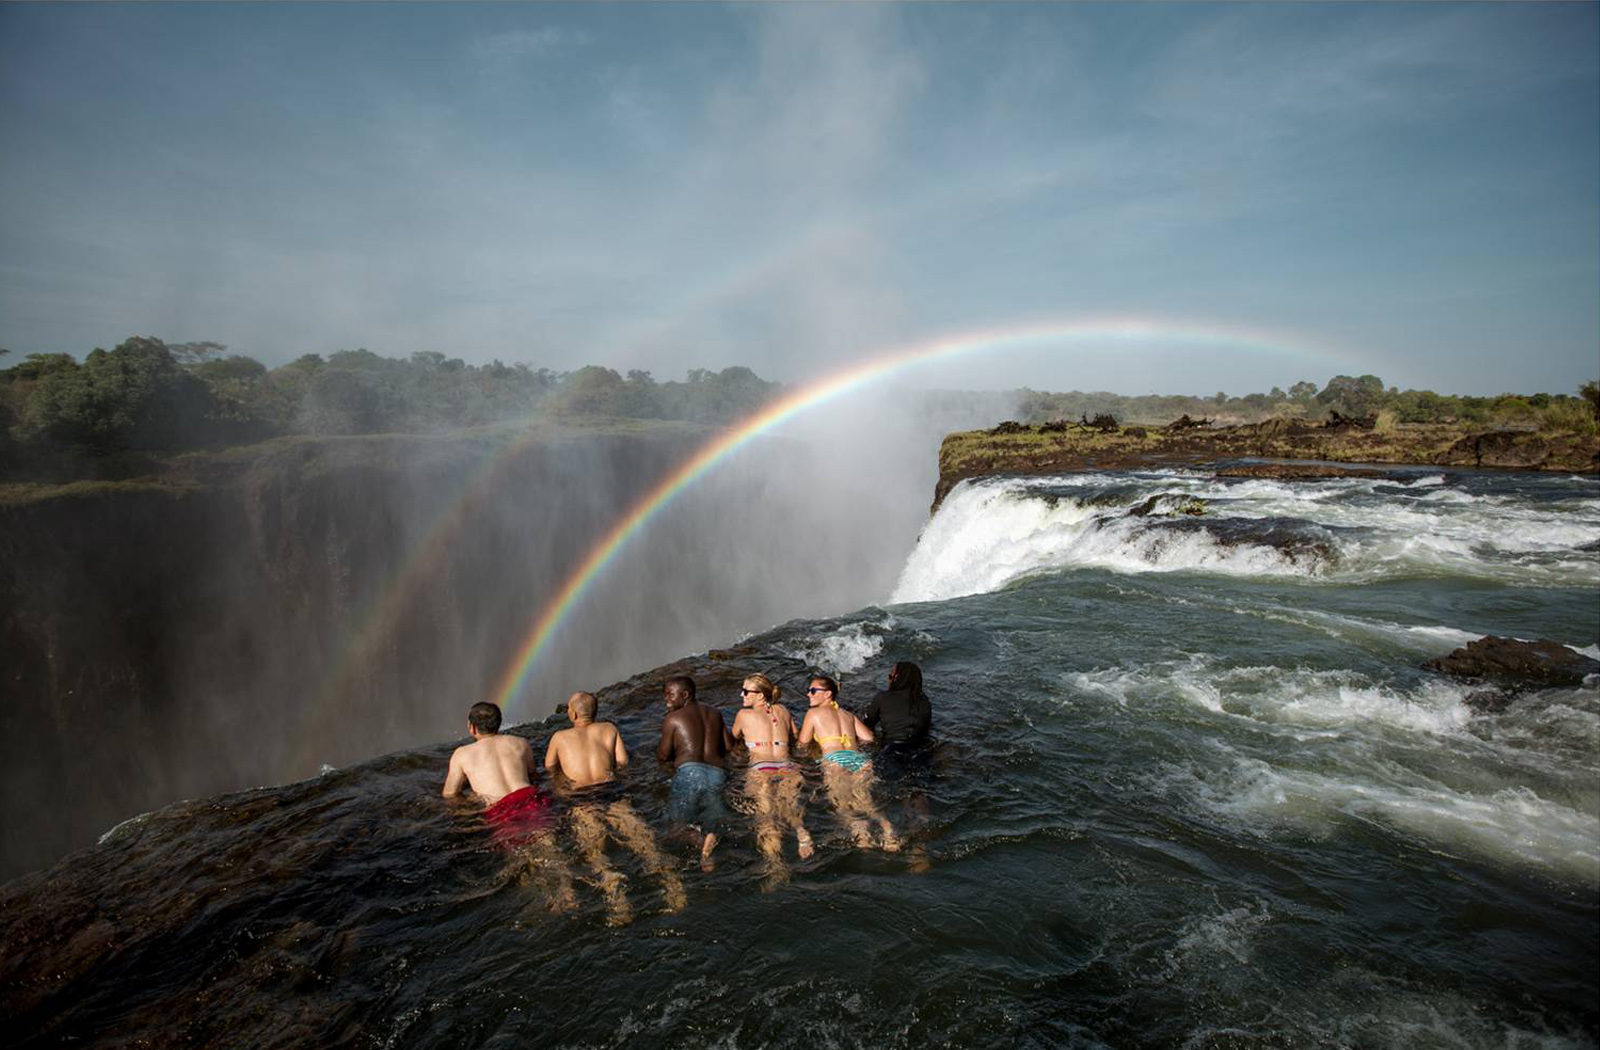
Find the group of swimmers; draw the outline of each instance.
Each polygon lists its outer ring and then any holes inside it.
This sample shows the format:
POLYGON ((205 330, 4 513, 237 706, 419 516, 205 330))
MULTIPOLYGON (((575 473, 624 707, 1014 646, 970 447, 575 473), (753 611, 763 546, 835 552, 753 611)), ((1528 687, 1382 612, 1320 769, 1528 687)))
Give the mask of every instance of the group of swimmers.
MULTIPOLYGON (((742 743, 748 753, 746 790, 758 848, 775 874, 782 871, 783 840, 792 832, 800 858, 812 857, 816 846, 804 822, 803 777, 796 753, 814 743, 819 747, 823 783, 833 808, 846 823, 857 847, 898 851, 901 841, 872 798, 873 763, 860 746, 877 741, 889 749, 914 748, 928 740, 932 712, 916 663, 894 664, 886 686, 860 716, 840 706, 838 681, 821 673, 808 678, 808 709, 799 727, 780 700, 781 689, 764 674, 752 674, 741 681, 742 707, 729 729, 720 711, 697 700, 694 679, 683 675, 668 678, 657 760, 673 769, 667 811, 673 829, 687 832, 697 846, 702 869, 709 871, 728 814, 724 800, 729 755, 742 743)), ((668 910, 680 910, 686 901, 681 880, 621 791, 615 774, 630 758, 616 725, 596 720, 597 700, 588 692, 576 692, 566 703, 572 727, 552 733, 543 758, 546 775, 572 799, 571 819, 578 846, 608 902, 612 923, 626 922, 632 915, 622 890, 623 876, 611 867, 604 852, 608 833, 614 835, 662 880, 668 910)), ((526 738, 500 733, 501 711, 494 703, 478 703, 469 710, 468 731, 474 740, 453 752, 442 792, 448 798, 468 788, 486 804, 485 818, 501 845, 528 848, 533 861, 556 876, 554 906, 564 909, 575 905, 570 874, 550 831, 550 800, 538 790, 535 751, 526 738)))

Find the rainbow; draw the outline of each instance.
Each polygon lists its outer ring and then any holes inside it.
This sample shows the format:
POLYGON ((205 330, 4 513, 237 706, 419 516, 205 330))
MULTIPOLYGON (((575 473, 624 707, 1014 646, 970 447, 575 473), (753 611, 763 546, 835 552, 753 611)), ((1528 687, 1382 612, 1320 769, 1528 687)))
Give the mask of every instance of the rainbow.
POLYGON ((1185 326, 1142 319, 1101 319, 962 333, 889 351, 805 385, 738 424, 700 450, 636 502, 597 543, 540 612, 501 677, 493 699, 508 712, 524 690, 531 671, 568 615, 613 558, 671 501, 730 454, 798 414, 904 368, 974 352, 1011 350, 1065 343, 1166 340, 1196 347, 1333 359, 1345 356, 1301 342, 1297 347, 1263 331, 1185 326))

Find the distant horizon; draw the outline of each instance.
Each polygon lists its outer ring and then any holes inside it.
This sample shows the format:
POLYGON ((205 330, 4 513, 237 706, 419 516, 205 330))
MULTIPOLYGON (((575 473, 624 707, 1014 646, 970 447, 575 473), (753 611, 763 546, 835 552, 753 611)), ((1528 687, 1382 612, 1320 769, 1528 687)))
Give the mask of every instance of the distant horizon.
MULTIPOLYGON (((1022 382, 1005 386, 953 386, 901 381, 902 388, 918 394, 1010 394, 1025 390, 1037 393, 1103 395, 1134 398, 1147 397, 1212 398, 1219 390, 1234 398, 1269 393, 1274 387, 1286 392, 1298 382, 1312 382, 1321 390, 1337 375, 1376 375, 1384 381, 1385 389, 1425 390, 1449 396, 1468 397, 1527 396, 1538 394, 1577 396, 1584 382, 1600 381, 1600 366, 1596 375, 1582 379, 1569 390, 1549 389, 1500 390, 1484 393, 1448 389, 1438 386, 1403 386, 1378 373, 1335 372, 1327 375, 1304 374, 1292 379, 1270 382, 1258 389, 1205 388, 1188 391, 1170 389, 1135 391, 1093 387, 1049 387, 1022 382)), ((762 380, 796 388, 818 379, 814 376, 799 380, 769 375, 744 362, 729 362, 714 366, 689 365, 677 374, 659 373, 652 369, 644 369, 656 383, 686 382, 690 373, 703 370, 715 374, 729 368, 747 367, 762 380)), ((209 340, 225 347, 224 357, 250 357, 271 369, 281 368, 305 356, 317 356, 326 361, 330 355, 348 351, 365 351, 390 361, 409 361, 414 353, 433 352, 424 350, 392 355, 368 346, 341 347, 324 353, 309 351, 277 363, 266 362, 218 340, 209 340)), ((587 367, 607 368, 625 379, 629 371, 597 360, 563 368, 554 368, 536 361, 501 357, 483 361, 469 361, 456 355, 446 355, 446 360, 459 359, 470 367, 482 367, 497 361, 506 367, 526 366, 535 371, 543 368, 562 376, 587 367)), ((67 353, 80 363, 95 349, 111 350, 123 339, 78 353, 63 350, 20 352, 10 347, 2 348, 10 352, 0 356, 0 373, 21 364, 30 354, 67 353)), ((162 339, 167 346, 183 345, 182 341, 162 339)))

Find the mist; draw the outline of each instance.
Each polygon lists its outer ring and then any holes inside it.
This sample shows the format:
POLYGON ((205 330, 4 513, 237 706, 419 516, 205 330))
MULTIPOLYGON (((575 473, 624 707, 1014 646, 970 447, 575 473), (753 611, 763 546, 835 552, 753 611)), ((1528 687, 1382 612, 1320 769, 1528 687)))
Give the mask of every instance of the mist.
MULTIPOLYGON (((534 423, 536 439, 517 447, 518 427, 437 434, 312 438, 247 447, 214 462, 204 490, 181 495, 114 488, 91 498, 49 500, 6 508, 7 569, 20 605, 9 618, 2 877, 47 864, 123 820, 173 801, 292 781, 395 751, 461 737, 469 704, 490 698, 542 609, 618 519, 720 431, 683 423, 560 429, 534 423)), ((885 602, 929 512, 940 439, 949 430, 990 424, 1012 412, 1009 396, 915 393, 879 384, 799 414, 787 425, 746 442, 654 516, 594 579, 550 640, 507 716, 511 722, 542 720, 574 689, 593 690, 654 666, 738 640, 792 618, 831 615, 885 602)))

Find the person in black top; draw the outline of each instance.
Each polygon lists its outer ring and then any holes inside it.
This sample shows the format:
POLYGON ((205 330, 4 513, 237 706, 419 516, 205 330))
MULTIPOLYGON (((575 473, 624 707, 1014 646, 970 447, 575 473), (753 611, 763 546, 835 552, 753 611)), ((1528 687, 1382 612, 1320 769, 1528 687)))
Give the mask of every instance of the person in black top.
POLYGON ((888 689, 876 693, 862 720, 885 744, 902 746, 921 744, 928 739, 931 726, 931 704, 923 688, 922 672, 915 663, 903 661, 894 664, 888 678, 888 689))

